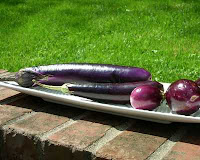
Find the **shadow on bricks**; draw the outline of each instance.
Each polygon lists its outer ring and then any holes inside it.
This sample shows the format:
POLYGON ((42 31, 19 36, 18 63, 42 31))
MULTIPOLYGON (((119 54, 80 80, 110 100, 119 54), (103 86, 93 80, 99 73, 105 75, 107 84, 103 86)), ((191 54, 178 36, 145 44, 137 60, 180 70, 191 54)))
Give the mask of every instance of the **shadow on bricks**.
POLYGON ((153 136, 167 138, 167 139, 172 136, 173 133, 174 135, 174 131, 175 132, 180 128, 180 124, 177 123, 165 124, 151 122, 149 121, 137 120, 137 124, 136 122, 134 125, 127 129, 127 131, 133 132, 145 135, 151 135, 153 136))
POLYGON ((41 98, 32 96, 27 96, 25 97, 20 99, 13 102, 9 103, 9 105, 13 105, 17 107, 23 108, 30 109, 36 112, 41 112, 55 115, 60 116, 65 116, 69 118, 75 117, 76 116, 80 114, 85 112, 85 110, 72 107, 59 104, 49 102, 45 101, 41 98))
POLYGON ((0 98, 0 104, 3 105, 1 104, 6 104, 16 100, 17 99, 19 99, 27 95, 25 95, 25 94, 17 92, 14 91, 14 92, 9 89, 4 89, 0 90, 1 93, 0 98))
MULTIPOLYGON (((32 96, 26 96, 13 102, 9 103, 9 105, 13 105, 17 107, 22 107, 28 109, 30 109, 36 112, 42 112, 59 116, 65 116, 72 119, 80 114, 87 112, 89 110, 79 109, 81 108, 72 107, 64 105, 48 102, 45 101, 41 98, 36 97, 32 96)), ((135 121, 132 126, 133 127, 128 128, 127 130, 144 134, 153 135, 168 138, 173 133, 181 126, 179 123, 163 124, 151 122, 140 120, 135 120, 135 121)), ((117 116, 109 114, 92 111, 89 111, 91 115, 81 118, 81 120, 86 121, 92 122, 93 123, 97 123, 114 127, 119 125, 125 122, 130 120, 132 118, 121 117, 123 116, 117 116)))
POLYGON ((185 143, 190 144, 191 144, 199 146, 199 151, 200 149, 200 133, 199 135, 200 131, 200 127, 199 124, 186 124, 187 129, 187 133, 184 135, 180 141, 181 142, 187 144, 185 143))
POLYGON ((105 125, 115 126, 119 125, 124 122, 130 119, 124 117, 111 115, 109 114, 92 111, 90 111, 78 108, 65 105, 58 104, 45 101, 41 98, 36 97, 32 96, 27 96, 10 103, 8 104, 11 105, 22 108, 30 109, 33 111, 37 112, 41 112, 55 115, 60 116, 64 116, 72 119, 77 116, 83 113, 87 112, 91 113, 87 116, 80 119, 84 121, 89 121, 93 123, 97 123, 105 125))

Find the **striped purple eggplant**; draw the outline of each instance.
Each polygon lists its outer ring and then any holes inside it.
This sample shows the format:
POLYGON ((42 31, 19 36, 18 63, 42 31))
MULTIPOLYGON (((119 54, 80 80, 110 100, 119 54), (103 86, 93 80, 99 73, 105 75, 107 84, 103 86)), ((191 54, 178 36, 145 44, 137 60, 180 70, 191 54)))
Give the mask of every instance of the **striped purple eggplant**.
POLYGON ((80 63, 71 63, 67 64, 61 64, 42 66, 33 67, 22 69, 16 74, 16 82, 20 85, 24 87, 29 87, 33 85, 32 79, 38 80, 41 82, 40 83, 52 85, 61 85, 65 83, 84 82, 110 83, 118 83, 131 82, 151 80, 151 73, 146 70, 142 68, 134 67, 122 66, 107 64, 100 64, 80 63))
POLYGON ((123 104, 130 103, 130 95, 133 90, 137 87, 143 85, 152 86, 159 89, 163 91, 163 86, 161 83, 154 81, 144 81, 136 82, 116 83, 71 83, 67 83, 61 86, 54 86, 42 84, 35 81, 36 84, 42 87, 54 90, 57 90, 62 92, 71 94, 99 101, 117 103, 123 104))
POLYGON ((168 88, 165 94, 166 100, 168 105, 172 111, 172 113, 175 113, 183 115, 190 115, 198 111, 200 107, 200 89, 197 84, 194 81, 186 79, 179 79, 171 84, 168 88))
POLYGON ((130 98, 130 102, 132 107, 136 109, 147 110, 151 110, 149 111, 156 109, 161 103, 163 99, 163 92, 158 88, 154 86, 146 85, 142 85, 137 87, 131 92, 130 98))

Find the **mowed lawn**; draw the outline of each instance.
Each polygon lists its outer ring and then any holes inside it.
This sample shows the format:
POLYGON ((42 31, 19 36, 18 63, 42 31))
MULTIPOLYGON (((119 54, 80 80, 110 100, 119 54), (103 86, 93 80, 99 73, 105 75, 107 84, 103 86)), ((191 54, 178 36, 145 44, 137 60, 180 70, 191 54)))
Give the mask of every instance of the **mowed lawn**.
POLYGON ((194 80, 200 77, 200 0, 0 0, 0 68, 9 70, 13 72, 25 67, 31 66, 75 62, 100 63, 123 65, 141 67, 147 69, 152 73, 153 79, 163 82, 172 82, 178 79, 186 78, 194 80))

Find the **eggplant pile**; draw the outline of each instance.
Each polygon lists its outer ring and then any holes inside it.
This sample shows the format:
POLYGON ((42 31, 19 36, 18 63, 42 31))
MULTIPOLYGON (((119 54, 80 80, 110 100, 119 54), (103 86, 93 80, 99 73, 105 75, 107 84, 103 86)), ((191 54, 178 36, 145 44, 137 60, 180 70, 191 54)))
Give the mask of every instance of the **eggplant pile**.
POLYGON ((184 115, 191 115, 200 109, 200 79, 194 81, 183 79, 177 81, 171 84, 164 94, 164 89, 162 84, 156 81, 152 81, 152 76, 150 72, 142 68, 107 64, 78 63, 70 63, 68 64, 62 64, 31 67, 22 69, 15 75, 15 80, 21 87, 30 87, 39 86, 50 89, 60 91, 65 93, 83 97, 102 102, 125 104, 131 104, 132 107, 136 109, 149 110, 151 111, 157 108, 165 98, 169 107, 173 113, 184 115))
POLYGON ((16 74, 16 81, 20 86, 27 87, 38 85, 45 88, 62 91, 62 92, 75 95, 92 99, 98 101, 108 102, 114 103, 125 104, 130 103, 130 97, 131 93, 136 87, 144 85, 151 86, 158 88, 159 90, 163 90, 163 86, 161 83, 151 80, 152 77, 150 72, 142 68, 134 67, 105 64, 76 63, 70 63, 68 64, 62 64, 42 66, 31 67, 22 69, 16 74))

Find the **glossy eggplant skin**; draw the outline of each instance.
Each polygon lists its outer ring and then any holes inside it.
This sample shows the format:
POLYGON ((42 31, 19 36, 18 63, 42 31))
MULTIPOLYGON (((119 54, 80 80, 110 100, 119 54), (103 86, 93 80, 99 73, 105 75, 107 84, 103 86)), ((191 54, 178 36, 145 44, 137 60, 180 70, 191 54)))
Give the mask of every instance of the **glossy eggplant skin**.
POLYGON ((196 83, 194 81, 185 79, 181 79, 172 83, 167 90, 165 94, 166 100, 168 105, 174 113, 185 115, 189 115, 196 112, 199 109, 200 105, 200 89, 196 83))
POLYGON ((160 89, 154 86, 146 85, 142 85, 137 87, 131 92, 130 98, 130 102, 132 107, 136 109, 147 110, 151 110, 149 111, 156 109, 161 103, 161 102, 163 99, 162 93, 160 89))
POLYGON ((130 103, 130 95, 132 91, 133 90, 137 87, 143 85, 152 86, 159 89, 159 90, 163 90, 163 86, 161 83, 154 81, 141 81, 140 82, 136 82, 116 83, 82 83, 68 84, 67 86, 69 90, 70 91, 71 91, 73 95, 75 95, 91 99, 98 101, 108 102, 115 103, 126 104, 130 103))
POLYGON ((41 80, 40 83, 52 85, 61 85, 65 83, 84 82, 110 83, 116 83, 133 82, 151 80, 151 73, 146 70, 142 68, 134 67, 122 66, 107 64, 103 64, 81 63, 70 63, 68 64, 61 64, 42 66, 33 67, 22 69, 16 74, 16 82, 20 85, 25 87, 29 87, 33 85, 32 81, 30 80, 34 79, 38 80, 42 77, 48 77, 48 79, 46 80, 41 80))

